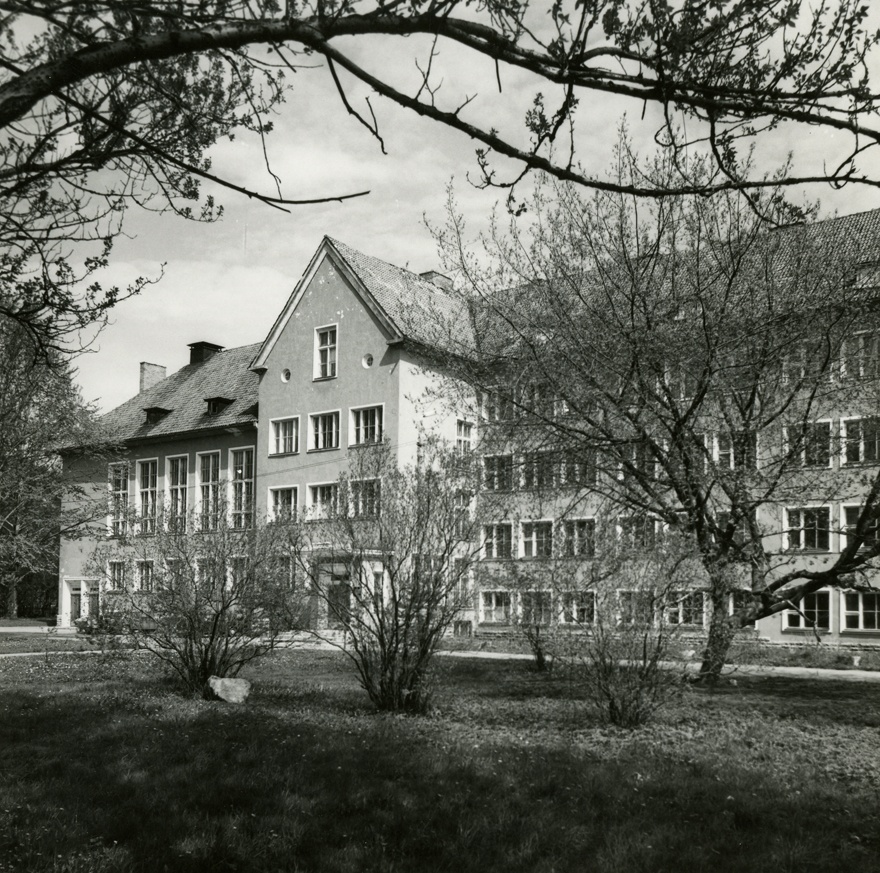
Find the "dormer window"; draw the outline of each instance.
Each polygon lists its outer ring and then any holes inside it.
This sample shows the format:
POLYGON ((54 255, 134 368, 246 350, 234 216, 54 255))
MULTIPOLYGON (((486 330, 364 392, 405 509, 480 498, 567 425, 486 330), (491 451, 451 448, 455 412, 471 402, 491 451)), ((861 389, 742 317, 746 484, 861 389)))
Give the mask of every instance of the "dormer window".
POLYGON ((216 416, 223 412, 229 404, 233 402, 231 398, 219 397, 214 397, 206 398, 207 408, 207 414, 211 416, 216 416))
POLYGON ((156 406, 145 408, 146 418, 146 423, 152 425, 157 423, 168 414, 169 414, 171 410, 161 407, 156 406))

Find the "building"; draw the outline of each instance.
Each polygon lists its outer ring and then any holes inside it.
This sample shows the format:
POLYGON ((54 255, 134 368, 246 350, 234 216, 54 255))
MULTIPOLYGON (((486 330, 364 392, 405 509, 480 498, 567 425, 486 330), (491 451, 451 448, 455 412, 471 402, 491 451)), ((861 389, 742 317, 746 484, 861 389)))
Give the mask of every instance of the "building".
MULTIPOLYGON (((402 464, 416 459, 420 440, 428 432, 484 455, 478 510, 483 516, 480 568, 474 575, 475 591, 460 625, 482 633, 507 630, 523 611, 543 622, 588 623, 596 606, 581 578, 595 554, 599 528, 605 523, 623 540, 644 547, 662 533, 662 518, 616 509, 598 482, 648 475, 660 483, 658 461, 636 436, 622 441, 602 464, 598 451, 570 451, 567 447, 498 426, 528 415, 545 421, 570 413, 564 397, 527 378, 499 392, 467 388, 444 347, 450 324, 457 333, 459 355, 473 342, 472 321, 448 290, 448 280, 436 273, 415 275, 325 237, 263 343, 227 350, 203 341, 191 345, 191 363, 167 378, 163 368, 142 363, 140 394, 104 417, 108 439, 124 448, 106 470, 72 452, 66 455, 67 470, 95 497, 106 496, 109 509, 94 537, 62 542, 59 584, 59 626, 100 608, 102 582, 87 573, 88 557, 98 540, 119 530, 125 507, 135 507, 143 534, 149 534, 162 506, 171 520, 195 508, 200 524, 209 525, 222 496, 236 526, 294 511, 312 519, 326 513, 335 499, 335 484, 356 447, 387 439, 402 464), (571 580, 571 592, 560 599, 541 579, 550 562, 571 580)), ((865 385, 880 375, 878 336, 870 326, 839 345, 853 384, 824 406, 821 418, 795 433, 778 422, 757 437, 708 425, 692 448, 715 478, 756 470, 784 452, 788 464, 796 453, 815 490, 807 494, 803 475, 754 521, 764 526, 767 552, 822 567, 843 550, 858 520, 862 496, 880 465, 880 415, 865 385), (860 474, 844 490, 827 488, 825 481, 841 481, 854 469, 860 474)), ((880 643, 880 593, 828 589, 810 594, 801 606, 758 621, 757 634, 776 641, 801 641, 817 627, 826 639, 844 643, 880 643)), ((697 634, 705 630, 710 601, 699 588, 677 599, 675 620, 697 634)), ((836 232, 880 239, 880 212, 838 220, 836 232)), ((662 375, 663 385, 677 384, 676 401, 689 398, 686 373, 662 375)), ((790 358, 780 371, 793 379, 808 366, 790 358)), ((723 505, 714 513, 722 525, 723 505)))

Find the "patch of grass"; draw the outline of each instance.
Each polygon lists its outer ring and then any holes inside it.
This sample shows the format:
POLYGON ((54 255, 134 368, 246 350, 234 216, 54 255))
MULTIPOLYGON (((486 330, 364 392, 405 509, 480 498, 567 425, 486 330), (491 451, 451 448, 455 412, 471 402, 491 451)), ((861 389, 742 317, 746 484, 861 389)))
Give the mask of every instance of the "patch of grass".
POLYGON ((560 678, 539 677, 525 663, 444 660, 438 666, 438 713, 425 720, 375 714, 338 654, 296 651, 276 654, 249 671, 256 688, 247 705, 238 707, 182 697, 152 675, 148 661, 136 658, 119 664, 99 658, 5 659, 0 668, 0 871, 353 871, 627 871, 880 870, 880 801, 876 794, 880 687, 751 677, 715 693, 693 691, 650 727, 630 733, 598 725, 573 685, 560 678))
POLYGON ((4 633, 0 635, 0 654, 29 653, 80 652, 96 650, 96 646, 83 637, 75 635, 63 636, 30 633, 26 634, 4 633))

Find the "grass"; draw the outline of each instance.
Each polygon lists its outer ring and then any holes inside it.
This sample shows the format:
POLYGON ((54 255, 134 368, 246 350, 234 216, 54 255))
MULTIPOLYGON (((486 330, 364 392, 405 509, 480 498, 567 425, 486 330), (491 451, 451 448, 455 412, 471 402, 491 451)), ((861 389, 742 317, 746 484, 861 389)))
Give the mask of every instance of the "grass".
POLYGON ((437 678, 437 714, 424 720, 374 714, 338 654, 290 651, 273 657, 251 671, 255 692, 243 708, 186 698, 150 673, 143 657, 120 662, 96 657, 14 658, 0 661, 0 871, 359 871, 713 871, 880 871, 880 757, 880 685, 746 677, 717 693, 692 692, 666 710, 656 725, 630 733, 599 726, 567 681, 535 675, 526 663, 442 659, 437 678))

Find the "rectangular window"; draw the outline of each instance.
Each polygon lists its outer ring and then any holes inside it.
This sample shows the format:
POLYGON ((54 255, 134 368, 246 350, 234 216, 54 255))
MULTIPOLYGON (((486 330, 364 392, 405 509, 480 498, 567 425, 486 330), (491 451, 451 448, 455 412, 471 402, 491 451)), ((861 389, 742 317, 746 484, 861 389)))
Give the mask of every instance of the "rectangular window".
POLYGON ((650 444, 647 440, 638 440, 622 448, 621 466, 624 480, 636 480, 654 477, 654 458, 650 444))
POLYGON ((546 558, 552 556, 553 531, 553 523, 548 521, 528 522, 522 524, 523 554, 524 558, 546 558))
POLYGON ((666 373, 665 384, 669 397, 673 401, 689 401, 695 396, 697 388, 697 377, 694 367, 694 362, 678 362, 669 366, 666 373))
POLYGON ((880 417, 870 417, 858 419, 843 420, 844 460, 845 464, 874 463, 880 462, 880 417))
POLYGON ((340 413, 336 411, 311 416, 312 450, 336 449, 339 445, 340 413))
POLYGON ((271 497, 272 517, 273 521, 287 521, 296 519, 297 501, 297 489, 293 487, 271 489, 270 493, 271 497))
POLYGON ((369 480, 357 480, 350 483, 352 515, 356 518, 377 518, 380 513, 380 480, 376 479, 369 480))
POLYGON ((512 557, 512 525, 507 523, 489 525, 484 528, 484 554, 487 559, 507 559, 512 557))
POLYGON ((843 626, 845 630, 880 630, 880 592, 854 592, 848 591, 843 593, 843 626))
POLYGON ((805 424, 799 434, 794 428, 786 428, 785 435, 789 450, 801 465, 809 467, 829 467, 831 463, 832 451, 831 438, 832 434, 830 421, 819 421, 805 424))
POLYGON ((125 561, 110 561, 108 565, 109 586, 111 590, 118 591, 125 589, 125 561))
POLYGON ((376 406, 352 410, 352 417, 354 445, 362 445, 373 444, 381 442, 383 437, 383 410, 381 406, 376 406))
POLYGON ((482 415, 485 420, 490 422, 507 421, 513 418, 513 404, 509 396, 497 391, 490 391, 482 395, 482 415))
POLYGON ((823 338, 817 339, 792 345, 785 353, 783 357, 783 381, 791 386, 795 386, 803 380, 818 379, 830 379, 834 368, 833 349, 830 343, 823 338))
POLYGON ((880 375, 880 335, 873 332, 863 332, 846 339, 843 350, 844 375, 847 379, 857 381, 877 379, 880 375))
POLYGON ((290 418, 272 421, 271 454, 276 455, 297 453, 299 449, 299 418, 290 418))
POLYGON ((169 515, 168 519, 170 532, 185 533, 186 527, 188 484, 188 457, 176 457, 167 460, 169 515))
POLYGON ((153 565, 152 561, 138 561, 136 566, 137 576, 137 586, 139 591, 144 592, 148 592, 152 591, 153 585, 153 565))
POLYGON ((485 623, 508 624, 510 620, 511 596, 508 591, 482 591, 480 599, 481 605, 481 621, 485 623))
POLYGON ((109 465, 110 517, 110 533, 114 536, 123 536, 126 531, 126 519, 128 511, 129 483, 129 467, 127 463, 115 463, 109 465))
POLYGON ((640 515, 636 516, 623 517, 619 521, 621 540, 625 547, 636 549, 654 548, 657 541, 657 521, 653 516, 640 515))
POLYGON ((537 626, 549 625, 552 620, 552 599, 550 591, 523 591, 520 598, 521 616, 522 623, 526 625, 537 626))
POLYGON ((200 520, 200 530, 216 530, 219 524, 220 514, 220 452, 199 455, 200 520))
MULTIPOLYGON (((862 506, 845 506, 843 510, 844 512, 844 528, 847 538, 847 545, 849 542, 849 537, 856 537, 856 529, 862 510, 862 506)), ((876 547, 878 539, 878 518, 875 516, 866 520, 866 524, 863 530, 863 538, 861 548, 868 549, 876 547)))
POLYGON ((316 372, 316 378, 331 378, 337 376, 337 330, 336 326, 331 326, 317 329, 316 334, 317 367, 316 372))
POLYGON ((139 492, 139 530, 141 534, 152 534, 156 532, 156 528, 158 509, 158 497, 157 482, 158 460, 139 461, 138 470, 139 492))
POLYGON ((457 420, 456 429, 456 450, 458 454, 462 455, 470 453, 472 446, 472 440, 473 426, 471 423, 461 420, 457 420))
POLYGON ((523 472, 523 486, 528 489, 540 489, 553 487, 555 483, 555 456, 550 452, 534 452, 524 455, 523 472))
POLYGON ((595 623, 596 613, 596 595, 594 591, 583 591, 581 592, 569 592, 563 595, 562 601, 563 605, 562 616, 563 622, 567 624, 588 625, 595 623))
POLYGON ((251 527, 253 523, 254 503, 254 449, 240 449, 232 451, 232 525, 234 529, 243 529, 251 527))
POLYGON ((734 433, 722 432, 716 436, 716 463, 722 469, 755 469, 757 465, 757 434, 748 432, 738 432, 734 433))
POLYGON ((338 485, 334 483, 332 484, 326 484, 310 486, 310 502, 311 518, 324 519, 331 517, 336 512, 338 496, 338 485))
POLYGON ((595 519, 577 519, 565 521, 563 527, 564 532, 563 555, 567 557, 593 557, 595 553, 595 519))
MULTIPOLYGON (((730 612, 732 615, 735 611, 749 607, 754 602, 750 592, 746 591, 733 591, 730 596, 730 612)), ((757 621, 745 623, 744 627, 757 628, 757 621)))
POLYGON ((814 508, 797 508, 787 509, 788 524, 787 528, 788 548, 809 551, 830 551, 830 510, 826 507, 816 507, 814 508))
POLYGON ((246 582, 250 571, 250 561, 248 557, 244 556, 233 556, 230 561, 230 574, 229 583, 232 588, 240 587, 246 582))
POLYGON ((562 459, 560 472, 562 484, 572 486, 588 486, 595 485, 596 481, 597 462, 595 449, 587 449, 568 453, 562 459))
POLYGON ((484 488, 489 491, 510 491, 513 487, 513 455, 508 455, 484 456, 484 488))
POLYGON ((469 493, 463 491, 459 491, 455 493, 454 502, 454 533, 457 538, 465 540, 470 538, 469 533, 470 505, 471 497, 469 493))
POLYGON ((704 600, 702 590, 693 592, 671 592, 667 600, 665 611, 666 620, 669 624, 686 626, 703 627, 704 623, 704 600))
POLYGON ((654 598, 650 592, 636 590, 618 590, 619 623, 626 625, 644 625, 654 623, 654 598))
POLYGON ((792 629, 806 629, 815 628, 829 630, 830 626, 830 593, 826 591, 820 591, 805 595, 800 605, 800 611, 788 610, 785 614, 785 627, 792 629))

